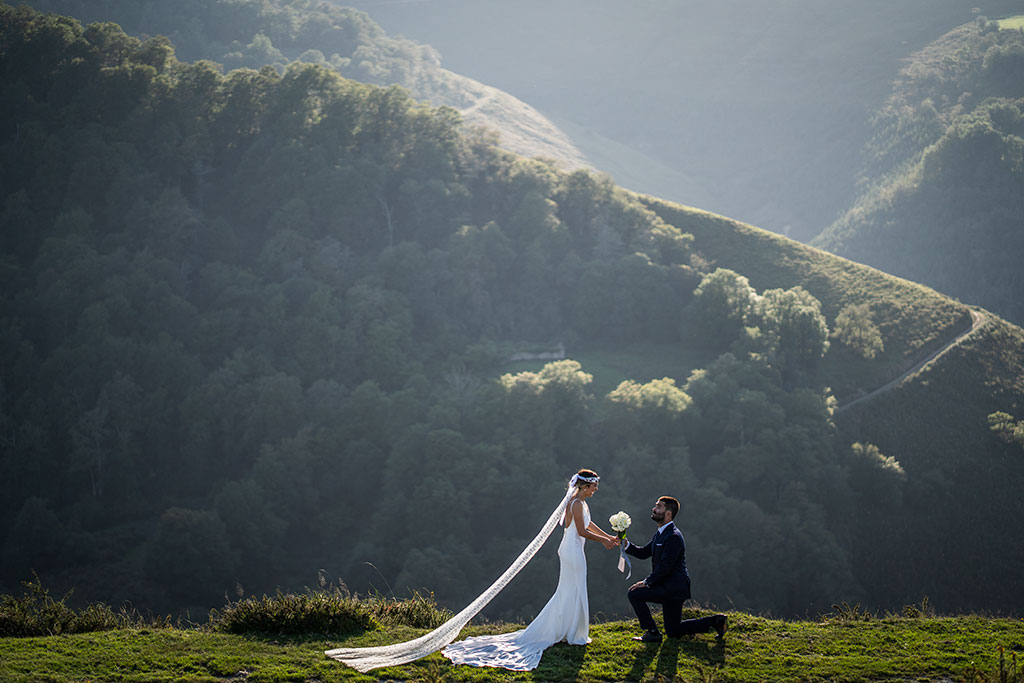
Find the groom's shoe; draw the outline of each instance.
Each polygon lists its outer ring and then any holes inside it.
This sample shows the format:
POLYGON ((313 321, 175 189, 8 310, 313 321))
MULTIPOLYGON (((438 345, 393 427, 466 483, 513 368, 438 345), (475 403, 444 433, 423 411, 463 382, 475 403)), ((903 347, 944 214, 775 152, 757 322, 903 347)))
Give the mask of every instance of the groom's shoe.
POLYGON ((724 637, 727 626, 727 617, 723 614, 717 614, 712 617, 712 624, 717 633, 717 637, 720 639, 724 637))
POLYGON ((639 642, 648 643, 660 642, 662 640, 662 636, 658 630, 646 630, 642 636, 634 636, 632 639, 639 642))

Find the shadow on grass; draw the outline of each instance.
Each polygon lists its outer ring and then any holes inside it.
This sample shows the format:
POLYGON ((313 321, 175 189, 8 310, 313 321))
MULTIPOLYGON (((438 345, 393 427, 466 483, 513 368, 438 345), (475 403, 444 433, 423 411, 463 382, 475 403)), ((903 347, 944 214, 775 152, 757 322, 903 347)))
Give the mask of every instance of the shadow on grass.
POLYGON ((541 661, 536 670, 536 679, 541 681, 552 680, 576 680, 583 665, 587 647, 563 643, 553 645, 544 652, 541 661))
POLYGON ((641 680, 654 662, 654 673, 671 680, 677 675, 681 655, 686 660, 697 660, 699 666, 708 665, 719 668, 725 665, 725 641, 717 639, 713 641, 702 639, 684 637, 682 638, 667 638, 659 643, 646 644, 643 651, 637 654, 627 680, 641 680))
POLYGON ((644 649, 636 655, 631 669, 626 679, 633 681, 637 681, 641 680, 660 650, 659 644, 654 643, 644 644, 644 649))

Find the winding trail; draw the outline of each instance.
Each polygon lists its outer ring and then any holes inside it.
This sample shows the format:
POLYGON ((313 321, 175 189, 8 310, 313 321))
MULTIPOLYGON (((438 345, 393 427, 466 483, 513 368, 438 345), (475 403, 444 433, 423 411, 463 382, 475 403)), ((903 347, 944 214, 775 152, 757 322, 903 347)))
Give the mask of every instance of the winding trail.
POLYGON ((899 385, 947 352, 951 348, 978 330, 988 319, 988 314, 982 311, 970 309, 972 321, 971 326, 940 348, 899 376, 878 388, 864 395, 840 405, 835 412, 838 414, 859 403, 873 398, 899 385))
POLYGON ((459 111, 463 117, 471 115, 483 107, 488 105, 496 99, 497 90, 493 88, 489 88, 484 96, 479 98, 470 106, 459 111))

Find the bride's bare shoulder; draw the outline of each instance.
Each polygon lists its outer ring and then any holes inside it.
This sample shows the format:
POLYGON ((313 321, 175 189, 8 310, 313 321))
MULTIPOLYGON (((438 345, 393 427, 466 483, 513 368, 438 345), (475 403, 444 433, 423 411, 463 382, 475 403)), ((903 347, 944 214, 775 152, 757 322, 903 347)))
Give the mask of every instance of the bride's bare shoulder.
POLYGON ((577 503, 583 503, 580 499, 573 497, 568 502, 566 505, 565 514, 563 522, 563 526, 569 526, 577 508, 577 503))

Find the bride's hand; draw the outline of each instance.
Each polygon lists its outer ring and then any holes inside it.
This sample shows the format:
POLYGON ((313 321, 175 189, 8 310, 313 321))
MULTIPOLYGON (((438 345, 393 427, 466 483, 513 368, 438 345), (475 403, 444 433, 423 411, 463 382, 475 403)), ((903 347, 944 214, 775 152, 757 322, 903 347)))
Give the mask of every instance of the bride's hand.
POLYGON ((605 539, 601 541, 605 548, 610 550, 610 549, 614 548, 617 544, 617 542, 615 542, 609 539, 605 539))

